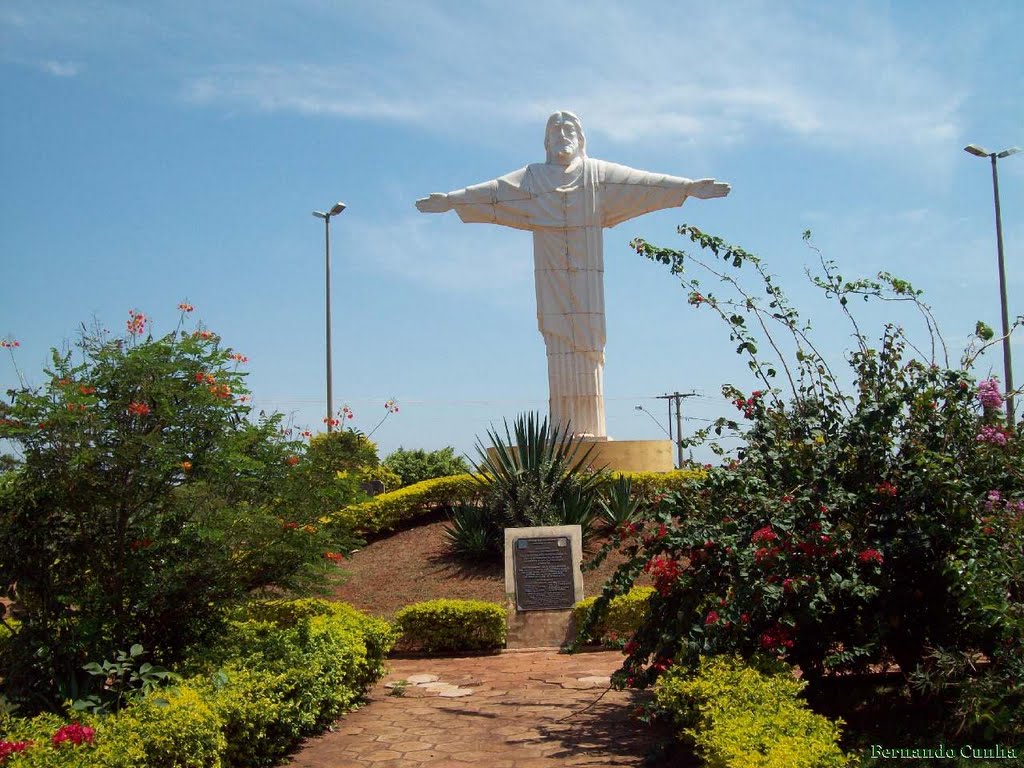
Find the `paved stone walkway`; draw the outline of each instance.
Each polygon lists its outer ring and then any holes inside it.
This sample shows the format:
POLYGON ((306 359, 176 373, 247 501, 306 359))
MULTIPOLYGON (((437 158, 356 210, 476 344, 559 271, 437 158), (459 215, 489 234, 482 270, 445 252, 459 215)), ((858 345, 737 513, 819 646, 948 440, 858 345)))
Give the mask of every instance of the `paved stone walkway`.
POLYGON ((295 768, 338 768, 408 766, 419 768, 466 768, 471 765, 492 768, 549 768, 555 766, 640 766, 653 744, 653 735, 630 717, 638 701, 633 692, 607 691, 610 674, 622 664, 621 652, 605 651, 566 655, 548 649, 461 658, 392 660, 387 676, 372 690, 367 705, 336 722, 334 731, 307 742, 289 764, 295 768))

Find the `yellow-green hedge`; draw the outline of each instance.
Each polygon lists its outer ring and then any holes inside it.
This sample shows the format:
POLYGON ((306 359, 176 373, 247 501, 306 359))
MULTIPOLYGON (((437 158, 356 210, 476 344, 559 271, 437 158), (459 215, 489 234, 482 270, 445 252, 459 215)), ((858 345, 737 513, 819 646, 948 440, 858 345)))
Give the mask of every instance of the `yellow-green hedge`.
MULTIPOLYGON (((607 612, 589 632, 580 634, 576 640, 583 643, 597 642, 614 647, 622 647, 636 631, 647 616, 649 598, 655 591, 653 587, 639 586, 631 589, 629 593, 612 598, 609 602, 607 612)), ((581 629, 588 614, 598 597, 589 597, 575 604, 572 615, 575 627, 581 629)))
MULTIPOLYGON (((360 533, 370 535, 389 531, 429 513, 439 505, 451 506, 480 499, 483 486, 471 473, 426 480, 391 492, 381 494, 368 501, 347 507, 334 514, 335 521, 360 533)), ((627 476, 632 480, 635 493, 649 496, 659 492, 684 490, 705 475, 704 470, 687 470, 664 473, 648 472, 631 472, 613 473, 610 477, 627 476)))
POLYGON ((347 507, 334 514, 335 521, 364 534, 374 534, 388 531, 428 513, 440 505, 452 505, 473 500, 480 495, 481 485, 470 473, 426 480, 391 492, 381 494, 368 501, 347 507))
POLYGON ((650 496, 660 492, 682 491, 706 476, 706 471, 699 469, 682 469, 664 473, 652 472, 612 472, 612 478, 621 477, 627 477, 632 481, 633 493, 650 496))
POLYGON ((16 718, 0 711, 0 741, 32 742, 31 746, 8 757, 2 768, 262 768, 274 765, 300 738, 319 732, 343 712, 351 708, 366 688, 380 677, 395 635, 385 621, 362 614, 346 605, 317 600, 283 601, 256 603, 233 618, 224 637, 190 662, 189 676, 180 685, 153 692, 112 715, 79 714, 77 720, 95 731, 89 743, 53 745, 52 735, 67 722, 61 717, 47 714, 31 718, 16 718))
POLYGON ((401 633, 400 647, 411 650, 454 652, 459 651, 492 650, 504 647, 507 631, 505 608, 499 604, 475 600, 440 599, 406 606, 395 614, 395 625, 401 633))
POLYGON ((656 685, 655 705, 682 726, 680 736, 691 743, 710 768, 845 768, 856 763, 838 747, 841 722, 834 722, 809 710, 799 696, 806 683, 793 677, 792 670, 784 665, 770 672, 759 671, 737 658, 717 656, 702 658, 697 673, 692 675, 677 667, 670 669, 656 685))

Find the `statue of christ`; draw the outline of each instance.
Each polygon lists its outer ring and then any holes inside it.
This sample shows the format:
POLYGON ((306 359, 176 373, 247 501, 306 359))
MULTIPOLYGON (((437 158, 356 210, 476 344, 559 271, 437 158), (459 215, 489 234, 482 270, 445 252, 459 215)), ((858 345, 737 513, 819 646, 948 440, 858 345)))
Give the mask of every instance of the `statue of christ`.
POLYGON ((586 438, 607 439, 603 391, 604 350, 606 339, 603 276, 603 229, 649 212, 682 205, 688 197, 707 199, 728 195, 730 185, 710 179, 695 180, 643 171, 587 157, 585 136, 578 116, 561 110, 548 118, 545 136, 546 162, 532 164, 494 180, 447 193, 433 193, 415 203, 420 212, 441 213, 454 209, 463 222, 496 224, 533 232, 538 326, 547 347, 550 421, 586 438))

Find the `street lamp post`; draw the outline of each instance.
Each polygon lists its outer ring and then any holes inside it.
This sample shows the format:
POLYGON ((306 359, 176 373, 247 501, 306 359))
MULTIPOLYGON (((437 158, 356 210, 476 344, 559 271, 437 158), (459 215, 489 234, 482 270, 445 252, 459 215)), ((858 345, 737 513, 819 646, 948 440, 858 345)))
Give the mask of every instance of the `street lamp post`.
POLYGON ((345 210, 346 206, 343 202, 337 202, 328 212, 314 211, 312 215, 325 221, 325 254, 326 312, 326 376, 327 398, 327 431, 331 432, 333 428, 332 352, 331 331, 331 272, 330 249, 330 219, 345 210))
POLYGON ((1015 421, 1014 409, 1012 369, 1005 271, 997 170, 997 161, 1021 151, 1019 147, 1012 147, 999 152, 991 152, 975 144, 970 144, 963 149, 976 157, 990 158, 991 162, 995 212, 998 266, 1001 306, 1002 336, 1005 383, 1007 394, 1005 403, 1008 427, 1013 428, 1015 421))

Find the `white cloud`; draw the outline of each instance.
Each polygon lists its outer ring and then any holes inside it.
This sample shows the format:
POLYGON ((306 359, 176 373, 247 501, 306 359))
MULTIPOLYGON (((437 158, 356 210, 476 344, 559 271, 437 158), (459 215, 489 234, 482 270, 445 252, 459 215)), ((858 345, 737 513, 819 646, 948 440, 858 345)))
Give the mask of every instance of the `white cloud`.
POLYGON ((81 68, 76 63, 65 61, 59 61, 50 60, 41 63, 40 67, 43 71, 56 77, 73 77, 79 74, 81 68))
POLYGON ((957 135, 963 88, 929 66, 929 51, 906 30, 867 5, 822 16, 775 4, 747 3, 684 8, 668 3, 627 9, 617 4, 595 3, 554 23, 546 6, 530 3, 480 8, 421 3, 387 6, 345 25, 350 40, 340 41, 329 65, 311 49, 307 58, 270 64, 238 62, 188 79, 182 93, 191 103, 407 122, 444 131, 463 131, 482 120, 491 123, 534 124, 555 108, 571 107, 584 116, 588 129, 623 143, 647 139, 732 143, 770 130, 829 145, 883 145, 897 137, 906 144, 927 146, 947 142, 957 135), (370 62, 356 43, 362 28, 387 28, 387 45, 370 62))

